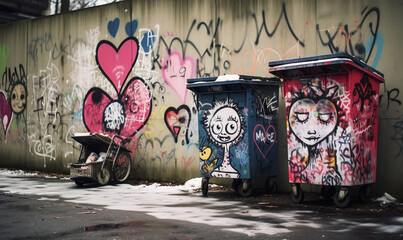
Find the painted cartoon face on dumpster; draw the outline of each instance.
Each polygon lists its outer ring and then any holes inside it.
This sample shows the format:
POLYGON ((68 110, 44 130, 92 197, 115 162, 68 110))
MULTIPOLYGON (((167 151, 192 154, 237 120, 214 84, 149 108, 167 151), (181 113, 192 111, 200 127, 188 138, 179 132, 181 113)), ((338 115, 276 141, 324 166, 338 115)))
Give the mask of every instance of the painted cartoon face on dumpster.
MULTIPOLYGON (((239 111, 237 106, 233 103, 232 99, 221 102, 219 101, 214 102, 213 107, 211 110, 206 111, 203 117, 203 123, 210 140, 216 145, 224 149, 224 155, 221 164, 214 169, 210 175, 213 177, 239 178, 239 172, 232 166, 230 156, 230 147, 238 143, 243 138, 245 131, 244 117, 239 111)), ((208 166, 211 168, 219 161, 216 159, 208 166)), ((200 155, 202 161, 204 158, 204 151, 202 156, 200 155)))
POLYGON ((313 146, 320 142, 331 133, 333 132, 337 124, 337 111, 335 106, 330 100, 326 99, 322 99, 317 102, 311 99, 305 98, 297 101, 291 106, 289 114, 289 121, 290 127, 292 131, 298 139, 304 143, 309 146, 313 146))

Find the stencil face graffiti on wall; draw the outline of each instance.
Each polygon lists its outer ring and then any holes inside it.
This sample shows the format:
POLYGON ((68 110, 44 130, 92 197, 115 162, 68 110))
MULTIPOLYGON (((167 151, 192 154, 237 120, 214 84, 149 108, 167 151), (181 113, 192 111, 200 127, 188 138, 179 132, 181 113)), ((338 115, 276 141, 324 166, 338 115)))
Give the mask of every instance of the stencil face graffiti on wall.
POLYGON ((151 99, 150 92, 143 79, 135 77, 126 82, 128 76, 137 59, 138 49, 138 40, 133 37, 129 37, 122 42, 120 46, 116 49, 113 44, 107 41, 102 41, 98 44, 96 57, 99 67, 102 72, 113 86, 117 94, 117 98, 113 98, 103 90, 96 87, 89 90, 84 99, 83 117, 84 123, 87 129, 92 132, 101 132, 110 135, 118 134, 125 137, 132 136, 145 125, 150 115, 151 109, 151 99))
POLYGON ((243 138, 245 131, 244 117, 238 109, 231 99, 224 102, 215 101, 213 108, 205 113, 203 117, 203 123, 210 139, 215 145, 224 148, 224 155, 222 164, 215 169, 210 176, 217 177, 239 178, 239 173, 231 164, 229 151, 231 146, 235 145, 243 138))

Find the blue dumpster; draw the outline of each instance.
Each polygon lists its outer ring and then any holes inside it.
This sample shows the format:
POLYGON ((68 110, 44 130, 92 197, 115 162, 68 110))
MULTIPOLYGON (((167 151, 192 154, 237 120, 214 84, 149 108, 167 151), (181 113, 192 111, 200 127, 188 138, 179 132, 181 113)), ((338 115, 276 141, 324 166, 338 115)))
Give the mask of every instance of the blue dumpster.
POLYGON ((278 154, 277 145, 278 100, 279 86, 282 81, 278 78, 268 78, 238 75, 222 75, 224 76, 187 79, 187 88, 191 90, 197 94, 197 102, 199 126, 200 171, 202 178, 202 192, 205 197, 208 191, 209 178, 212 177, 233 179, 233 188, 243 196, 248 196, 252 194, 251 178, 267 177, 266 188, 268 192, 274 192, 277 187, 275 178, 277 170, 277 162, 278 154))

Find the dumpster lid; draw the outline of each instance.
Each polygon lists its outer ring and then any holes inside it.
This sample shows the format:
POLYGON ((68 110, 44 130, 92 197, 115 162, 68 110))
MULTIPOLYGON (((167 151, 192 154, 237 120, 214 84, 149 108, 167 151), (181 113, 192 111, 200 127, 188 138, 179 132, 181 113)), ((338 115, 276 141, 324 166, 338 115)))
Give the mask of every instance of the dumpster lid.
MULTIPOLYGON (((83 145, 92 146, 104 146, 102 147, 109 146, 109 145, 112 139, 107 135, 96 133, 87 132, 85 133, 75 133, 75 135, 71 137, 76 141, 83 145)), ((126 151, 130 152, 132 152, 122 145, 121 148, 126 151)))
POLYGON ((285 71, 300 69, 305 68, 320 67, 327 68, 324 73, 328 73, 337 72, 336 68, 333 67, 336 65, 349 64, 365 71, 377 78, 378 80, 383 82, 384 75, 380 72, 368 65, 366 63, 347 53, 336 53, 332 54, 323 55, 292 59, 276 61, 269 62, 269 72, 275 75, 283 77, 288 77, 289 75, 285 74, 285 71))
POLYGON ((257 76, 239 75, 231 75, 227 74, 229 75, 224 75, 212 77, 207 77, 195 78, 187 79, 187 84, 188 88, 191 87, 207 86, 220 85, 234 84, 263 85, 280 85, 282 82, 280 78, 274 77, 261 77, 257 76))

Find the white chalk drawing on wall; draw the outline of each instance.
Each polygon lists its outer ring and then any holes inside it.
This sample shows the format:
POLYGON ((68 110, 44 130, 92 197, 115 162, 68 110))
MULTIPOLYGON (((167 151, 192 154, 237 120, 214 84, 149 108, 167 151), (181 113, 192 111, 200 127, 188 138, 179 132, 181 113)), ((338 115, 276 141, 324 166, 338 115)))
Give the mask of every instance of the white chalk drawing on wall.
POLYGON ((244 137, 245 129, 244 116, 240 112, 238 108, 231 99, 223 102, 216 101, 211 110, 206 111, 203 117, 203 124, 211 141, 218 146, 224 148, 224 155, 222 163, 211 173, 211 177, 216 177, 239 178, 239 172, 231 166, 230 153, 230 147, 238 143, 244 137))

